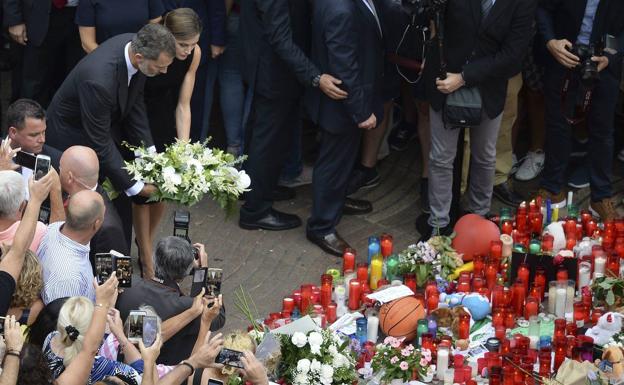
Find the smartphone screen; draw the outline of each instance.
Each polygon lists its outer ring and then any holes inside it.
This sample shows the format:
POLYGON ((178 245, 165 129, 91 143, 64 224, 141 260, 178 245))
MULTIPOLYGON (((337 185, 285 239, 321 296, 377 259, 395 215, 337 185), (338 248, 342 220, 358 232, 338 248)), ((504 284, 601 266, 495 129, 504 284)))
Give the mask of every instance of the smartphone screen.
POLYGON ((40 209, 39 216, 38 220, 43 223, 45 224, 49 224, 50 215, 51 213, 49 208, 42 205, 40 209))
POLYGON ((153 316, 143 316, 143 330, 142 337, 145 347, 149 347, 153 345, 156 339, 158 332, 158 321, 157 317, 153 316))
POLYGON ((219 268, 208 268, 207 272, 206 283, 206 295, 217 297, 221 292, 221 286, 223 270, 219 268))
POLYGON ((34 175, 34 180, 38 180, 44 177, 49 172, 51 163, 50 157, 45 155, 37 155, 35 164, 34 175))
POLYGON ((143 311, 134 310, 129 313, 127 321, 126 332, 127 337, 130 342, 134 343, 138 343, 142 339, 143 333, 143 326, 144 318, 147 314, 143 311))
POLYGON ((224 385, 224 383, 222 381, 210 378, 208 381, 208 385, 224 385))
POLYGON ((201 289, 205 287, 207 268, 199 268, 194 270, 192 283, 191 290, 191 294, 190 292, 191 297, 195 297, 201 293, 201 289))
POLYGON ((96 277, 100 285, 104 283, 111 275, 113 271, 113 259, 111 253, 97 253, 95 256, 95 267, 96 277))
POLYGON ((117 277, 119 281, 119 287, 131 287, 132 281, 132 266, 130 257, 124 256, 123 257, 117 256, 115 259, 115 269, 117 277))
POLYGON ((239 368, 244 368, 240 360, 243 353, 242 352, 229 349, 223 347, 214 362, 229 366, 239 368))
POLYGON ((16 164, 30 169, 33 170, 35 169, 36 157, 35 155, 30 154, 23 151, 18 151, 14 159, 16 164))

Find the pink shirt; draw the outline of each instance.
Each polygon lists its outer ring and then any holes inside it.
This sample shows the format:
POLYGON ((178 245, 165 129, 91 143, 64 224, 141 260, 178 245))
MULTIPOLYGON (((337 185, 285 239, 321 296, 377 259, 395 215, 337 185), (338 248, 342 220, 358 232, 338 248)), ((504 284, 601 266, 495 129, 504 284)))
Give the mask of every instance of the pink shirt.
MULTIPOLYGON (((37 223, 33 239, 29 248, 32 251, 36 254, 38 248, 41 242, 41 241, 47 230, 47 226, 41 222, 37 222, 37 223)), ((0 243, 3 243, 7 245, 11 245, 13 241, 16 232, 18 228, 21 221, 17 221, 5 230, 0 232, 0 243)))

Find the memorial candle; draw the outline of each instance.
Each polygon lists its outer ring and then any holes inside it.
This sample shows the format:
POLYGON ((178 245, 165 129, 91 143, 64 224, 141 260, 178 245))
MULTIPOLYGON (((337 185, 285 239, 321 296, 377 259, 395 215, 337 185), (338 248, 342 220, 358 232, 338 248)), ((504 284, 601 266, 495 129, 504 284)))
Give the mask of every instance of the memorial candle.
POLYGON ((442 345, 437 346, 437 358, 436 375, 439 381, 444 380, 445 373, 448 369, 449 361, 450 350, 448 346, 442 345))
POLYGON ((527 297, 526 302, 524 309, 524 317, 525 319, 529 319, 533 316, 537 316, 539 312, 539 303, 536 298, 532 297, 527 297))
POLYGON ((372 290, 376 290, 378 287, 378 282, 383 276, 383 258, 381 254, 377 254, 372 258, 371 265, 370 278, 369 285, 372 290))
POLYGON ((591 263, 587 261, 582 261, 584 262, 580 262, 579 266, 578 283, 579 290, 587 286, 589 286, 591 277, 591 263))
POLYGON ((608 256, 607 270, 610 276, 614 276, 617 277, 619 276, 620 266, 620 258, 618 254, 614 252, 613 252, 608 256))
POLYGON ((326 313, 326 319, 329 324, 331 324, 335 322, 337 318, 337 304, 332 302, 327 306, 326 313))
POLYGON ((350 287, 349 292, 349 300, 348 298, 349 305, 349 309, 354 311, 359 309, 360 305, 361 290, 362 290, 361 286, 360 281, 356 279, 354 280, 352 279, 349 284, 350 287))
POLYGON ((490 244, 490 258, 491 258, 495 260, 500 260, 502 257, 502 242, 499 240, 492 240, 490 244))
POLYGON ((375 236, 371 236, 370 238, 369 236, 368 253, 368 263, 370 264, 373 256, 380 253, 380 247, 379 238, 375 236))
POLYGON ((522 282, 526 294, 528 294, 529 284, 529 280, 530 272, 529 267, 527 263, 521 263, 518 269, 517 274, 517 280, 522 282))
POLYGON ((346 248, 344 251, 343 256, 343 275, 345 275, 349 272, 355 271, 356 252, 354 249, 350 248, 346 248))
POLYGON ((332 298, 332 287, 333 277, 328 274, 323 274, 321 277, 321 287, 320 304, 325 310, 331 302, 332 298))
POLYGON ((522 281, 517 280, 512 287, 512 304, 515 315, 519 317, 523 315, 524 304, 526 293, 524 290, 524 285, 522 281))
POLYGON ((381 253, 384 258, 385 258, 391 255, 393 251, 393 239, 392 235, 388 234, 382 234, 381 237, 381 253))
POLYGON ((554 314, 558 317, 562 318, 565 317, 565 311, 567 295, 567 281, 558 281, 557 284, 555 296, 555 307, 554 314))
POLYGON ((537 267, 534 279, 534 286, 540 289, 540 300, 541 302, 544 298, 546 287, 546 281, 547 283, 545 269, 542 267, 537 267))
POLYGON ((364 263, 358 263, 357 266, 357 280, 361 282, 367 282, 368 280, 368 264, 364 263))
POLYGON ((295 303, 294 299, 289 297, 285 297, 284 299, 283 297, 283 304, 282 311, 286 311, 287 312, 292 313, 295 307, 295 303))
POLYGON ((511 235, 513 228, 513 224, 511 220, 510 219, 506 219, 502 221, 501 228, 501 232, 502 234, 511 235))
POLYGON ((606 269, 606 262, 607 262, 606 258, 603 253, 595 257, 594 262, 594 273, 593 278, 603 277, 605 275, 606 269))
POLYGON ((372 313, 367 316, 367 341, 369 341, 375 343, 377 342, 378 334, 379 323, 379 319, 376 314, 372 313))
POLYGON ((404 276, 404 282, 405 286, 409 287, 413 292, 416 292, 416 285, 417 287, 416 277, 414 273, 406 273, 404 276))
POLYGON ((314 285, 309 284, 305 284, 301 286, 301 300, 300 304, 299 309, 302 315, 307 313, 312 303, 312 286, 314 285))

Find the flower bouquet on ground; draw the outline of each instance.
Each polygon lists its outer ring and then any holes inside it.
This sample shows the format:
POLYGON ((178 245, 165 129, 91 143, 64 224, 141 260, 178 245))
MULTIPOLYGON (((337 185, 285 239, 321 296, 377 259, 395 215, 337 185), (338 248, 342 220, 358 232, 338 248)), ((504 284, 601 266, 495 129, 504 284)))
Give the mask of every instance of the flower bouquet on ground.
POLYGON ((388 384, 394 380, 400 380, 404 382, 414 380, 431 381, 436 368, 431 364, 432 360, 431 351, 427 349, 422 349, 416 350, 412 344, 405 346, 403 343, 404 338, 398 339, 390 336, 385 338, 384 342, 376 346, 376 353, 373 357, 371 365, 374 373, 384 373, 381 377, 381 381, 388 384))
POLYGON ((286 384, 295 385, 352 385, 357 379, 356 363, 349 348, 349 341, 344 341, 336 334, 328 330, 310 332, 306 335, 298 331, 291 336, 287 335, 281 335, 281 361, 279 365, 278 374, 284 380, 286 384))
POLYGON ((250 187, 250 177, 243 171, 236 170, 235 166, 243 161, 243 157, 238 158, 219 149, 212 149, 207 147, 208 141, 191 143, 183 140, 176 140, 176 142, 167 146, 165 152, 157 153, 150 151, 144 147, 137 147, 124 143, 129 149, 133 150, 137 157, 133 161, 125 162, 125 168, 132 176, 134 180, 153 184, 158 187, 158 192, 151 197, 149 201, 167 201, 179 203, 188 206, 192 206, 201 200, 205 194, 209 194, 219 205, 229 213, 235 209, 239 196, 250 187))
POLYGON ((442 236, 435 236, 425 242, 421 242, 409 246, 398 254, 399 261, 398 270, 401 274, 411 273, 415 274, 418 287, 423 287, 428 280, 432 280, 438 278, 442 281, 448 281, 449 275, 455 271, 455 269, 463 265, 462 256, 451 247, 452 237, 442 236))

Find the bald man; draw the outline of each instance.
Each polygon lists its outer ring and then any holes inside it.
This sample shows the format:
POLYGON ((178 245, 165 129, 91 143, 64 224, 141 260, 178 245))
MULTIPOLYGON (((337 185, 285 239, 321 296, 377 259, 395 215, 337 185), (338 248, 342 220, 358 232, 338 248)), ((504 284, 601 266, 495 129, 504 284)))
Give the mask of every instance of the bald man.
POLYGON ((94 262, 96 253, 107 253, 112 249, 124 255, 129 255, 129 250, 124 235, 123 225, 119 215, 103 188, 98 184, 99 168, 99 161, 97 155, 93 149, 83 146, 72 146, 64 151, 60 160, 60 177, 62 190, 70 196, 84 190, 90 190, 98 192, 102 196, 106 209, 102 225, 91 241, 90 247, 89 258, 94 273, 95 273, 94 262))
POLYGON ((41 263, 44 283, 42 293, 43 302, 47 304, 59 298, 77 296, 83 296, 95 301, 95 292, 93 286, 94 275, 89 261, 90 241, 102 226, 106 210, 103 197, 97 192, 88 190, 83 190, 71 195, 67 206, 65 222, 57 222, 50 224, 37 252, 41 263))

